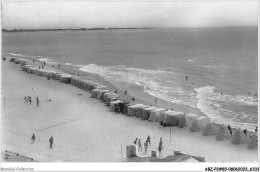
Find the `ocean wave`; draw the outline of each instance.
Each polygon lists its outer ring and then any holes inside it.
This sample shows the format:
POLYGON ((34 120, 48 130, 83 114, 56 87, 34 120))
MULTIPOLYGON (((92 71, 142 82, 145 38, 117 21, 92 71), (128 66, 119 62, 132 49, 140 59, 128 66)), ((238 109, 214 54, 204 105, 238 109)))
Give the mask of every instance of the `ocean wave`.
POLYGON ((44 62, 46 62, 50 60, 47 58, 40 58, 36 60, 44 62))
POLYGON ((212 66, 202 65, 198 65, 198 66, 206 68, 222 68, 224 66, 212 66))
POLYGON ((190 59, 186 60, 192 63, 196 62, 198 59, 199 58, 192 58, 194 59, 190 59))
POLYGON ((236 123, 237 126, 241 125, 245 125, 248 123, 255 123, 257 119, 257 114, 253 114, 239 111, 228 110, 226 106, 230 105, 234 107, 244 106, 248 106, 252 108, 256 108, 257 110, 258 103, 258 99, 256 98, 247 96, 239 95, 231 96, 233 95, 221 95, 220 93, 216 92, 215 91, 215 87, 209 86, 205 86, 207 87, 203 87, 195 89, 197 93, 197 108, 198 108, 205 114, 211 118, 225 123, 236 123))

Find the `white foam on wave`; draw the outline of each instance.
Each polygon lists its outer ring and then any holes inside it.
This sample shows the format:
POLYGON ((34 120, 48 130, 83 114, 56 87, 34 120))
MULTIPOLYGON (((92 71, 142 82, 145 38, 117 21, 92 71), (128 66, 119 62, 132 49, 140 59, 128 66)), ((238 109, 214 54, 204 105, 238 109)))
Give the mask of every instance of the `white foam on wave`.
POLYGON ((42 56, 37 56, 27 55, 15 53, 8 53, 13 56, 26 57, 37 59, 38 58, 45 58, 42 56))
POLYGON ((197 62, 198 58, 194 58, 192 59, 191 59, 186 60, 192 63, 197 62))
POLYGON ((47 58, 40 58, 36 60, 44 62, 46 62, 50 60, 47 58))
POLYGON ((144 91, 151 95, 173 103, 177 103, 194 107, 196 107, 195 98, 194 93, 186 91, 179 87, 172 87, 166 84, 166 81, 161 80, 167 76, 170 78, 174 75, 180 75, 176 73, 163 70, 155 70, 145 69, 126 67, 121 65, 119 66, 102 66, 91 64, 80 68, 80 70, 101 75, 106 79, 115 83, 126 82, 130 84, 138 85, 143 87, 144 91))
POLYGON ((242 126, 246 125, 250 126, 254 126, 257 124, 251 124, 243 122, 240 119, 248 119, 251 123, 255 122, 254 119, 254 114, 246 114, 243 112, 234 112, 225 108, 223 108, 221 104, 225 104, 238 105, 238 106, 243 105, 248 106, 257 107, 258 103, 257 99, 252 97, 239 95, 234 96, 230 95, 222 95, 219 93, 215 92, 215 87, 209 86, 205 86, 207 87, 203 87, 195 89, 197 93, 197 108, 198 108, 205 114, 211 118, 224 123, 236 123, 236 126, 242 126), (241 122, 237 122, 236 121, 240 121, 241 122))
POLYGON ((198 66, 206 68, 222 68, 224 66, 212 66, 202 65, 198 65, 198 66))

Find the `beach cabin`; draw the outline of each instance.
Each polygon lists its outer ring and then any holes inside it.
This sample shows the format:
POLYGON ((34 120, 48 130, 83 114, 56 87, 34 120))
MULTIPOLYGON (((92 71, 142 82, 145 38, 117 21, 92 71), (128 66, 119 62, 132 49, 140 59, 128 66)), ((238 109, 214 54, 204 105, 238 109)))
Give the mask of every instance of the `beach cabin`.
POLYGON ((141 106, 137 107, 136 112, 136 117, 138 118, 142 118, 143 117, 143 113, 144 109, 149 107, 151 106, 145 105, 143 106, 141 106))
POLYGON ((184 115, 184 112, 169 111, 167 114, 167 118, 166 123, 167 124, 171 126, 178 126, 181 114, 182 115, 184 115))
POLYGON ((159 117, 161 112, 163 111, 167 111, 166 110, 165 108, 156 108, 158 109, 153 109, 151 112, 148 120, 151 121, 155 122, 159 121, 159 117))
POLYGON ((136 115, 136 111, 135 113, 137 107, 144 106, 143 104, 136 104, 128 106, 128 107, 127 111, 128 109, 127 115, 130 116, 135 116, 136 115))
POLYGON ((115 107, 119 107, 119 104, 124 102, 120 100, 115 100, 117 101, 111 101, 110 104, 110 111, 114 112, 115 111, 115 107))
POLYGON ((160 111, 158 119, 159 122, 164 122, 162 123, 166 125, 167 123, 167 113, 171 111, 169 110, 165 110, 167 111, 160 111))
POLYGON ((180 114, 179 119, 178 127, 181 128, 187 127, 186 126, 186 116, 183 112, 183 114, 180 114))
POLYGON ((190 113, 185 116, 186 118, 186 127, 191 127, 193 123, 198 117, 197 115, 190 113))
POLYGON ((149 119, 150 115, 150 114, 152 111, 153 110, 158 108, 155 107, 148 107, 143 109, 143 114, 142 119, 147 120, 149 119))

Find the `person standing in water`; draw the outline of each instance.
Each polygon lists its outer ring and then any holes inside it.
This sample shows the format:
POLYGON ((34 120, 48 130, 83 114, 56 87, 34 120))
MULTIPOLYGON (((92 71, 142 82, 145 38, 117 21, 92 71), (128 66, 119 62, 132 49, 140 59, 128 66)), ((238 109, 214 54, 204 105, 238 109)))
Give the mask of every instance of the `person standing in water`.
POLYGON ((186 80, 188 80, 188 76, 186 76, 186 80))
POLYGON ((155 100, 155 107, 157 104, 157 98, 155 98, 154 102, 155 100))

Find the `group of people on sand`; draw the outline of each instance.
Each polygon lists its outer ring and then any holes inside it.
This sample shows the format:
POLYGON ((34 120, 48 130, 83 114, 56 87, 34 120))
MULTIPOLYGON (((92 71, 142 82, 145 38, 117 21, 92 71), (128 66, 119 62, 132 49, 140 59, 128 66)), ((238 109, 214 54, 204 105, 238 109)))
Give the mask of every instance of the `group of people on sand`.
MULTIPOLYGON (((25 96, 24 98, 25 102, 23 103, 27 103, 31 104, 32 102, 32 98, 29 96, 25 96)), ((39 99, 40 98, 36 97, 36 104, 38 108, 39 106, 39 99)))
MULTIPOLYGON (((145 142, 144 143, 144 153, 147 154, 148 145, 149 146, 151 146, 151 138, 149 134, 145 142)), ((141 139, 136 138, 134 141, 134 144, 138 146, 138 152, 142 151, 142 146, 141 139)), ((158 148, 159 156, 162 156, 163 142, 161 137, 160 139, 158 148)))
MULTIPOLYGON (((54 140, 52 135, 50 139, 49 138, 50 149, 54 148, 53 147, 53 144, 54 140)), ((36 138, 35 134, 34 132, 31 138, 32 143, 34 143, 36 138)))

